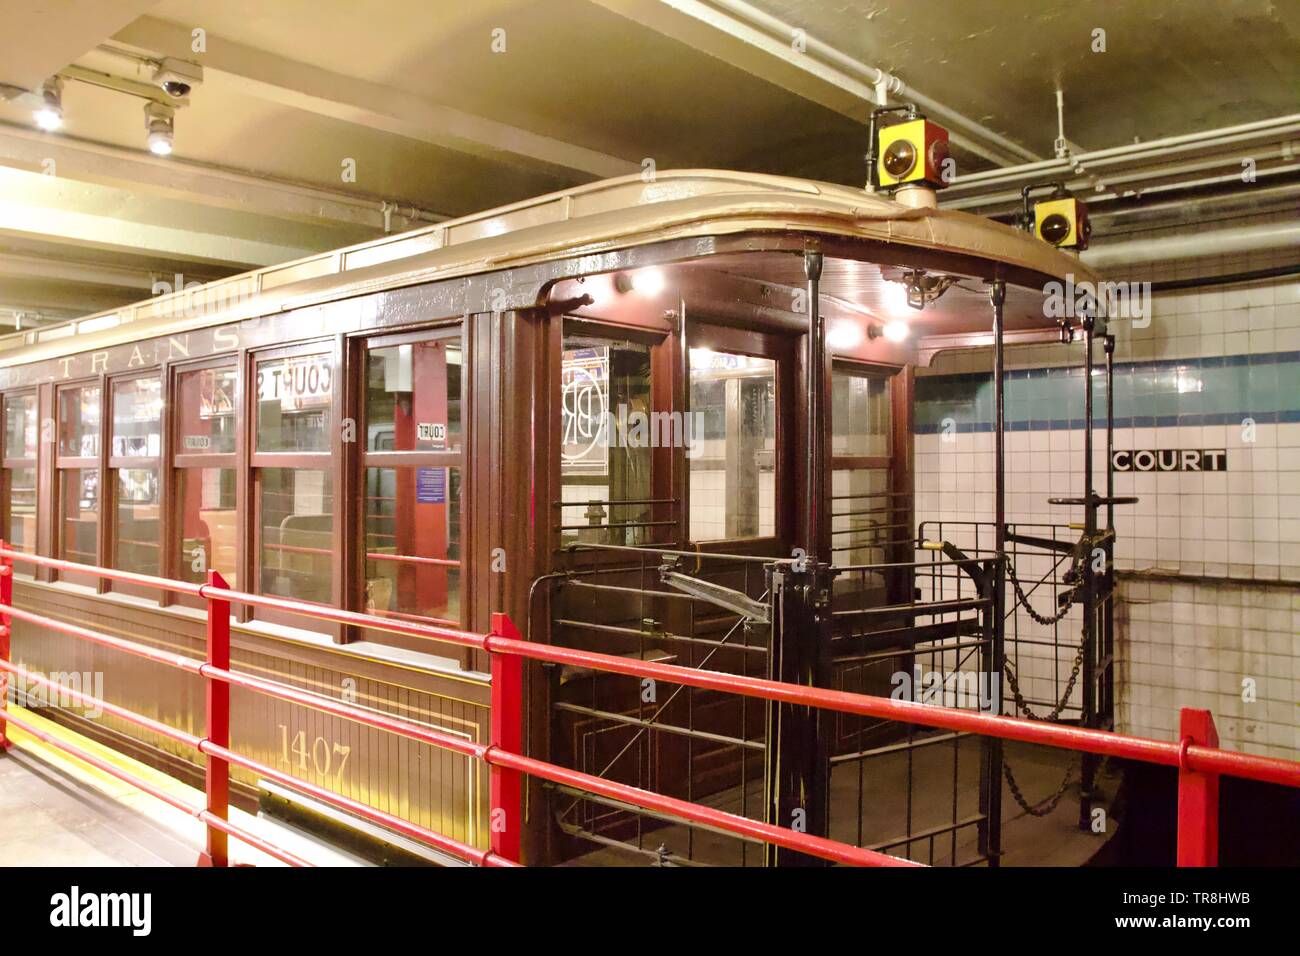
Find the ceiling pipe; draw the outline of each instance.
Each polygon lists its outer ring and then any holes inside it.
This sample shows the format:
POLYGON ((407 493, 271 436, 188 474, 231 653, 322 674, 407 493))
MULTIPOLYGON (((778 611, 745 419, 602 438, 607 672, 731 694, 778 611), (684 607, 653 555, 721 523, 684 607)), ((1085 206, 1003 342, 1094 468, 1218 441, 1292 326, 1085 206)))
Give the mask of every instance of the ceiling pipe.
POLYGON ((1243 227, 1163 237, 1102 244, 1083 252, 1081 258, 1090 266, 1103 270, 1164 261, 1239 254, 1274 249, 1295 249, 1300 246, 1300 221, 1266 223, 1243 227))
POLYGON ((1257 122, 1098 150, 1076 153, 1066 157, 1012 167, 957 176, 945 192, 944 208, 963 208, 992 202, 988 197, 991 190, 1017 188, 1026 182, 1044 179, 1094 176, 1109 183, 1119 181, 1119 174, 1106 172, 1126 165, 1139 166, 1170 161, 1182 155, 1232 149, 1250 144, 1274 145, 1282 151, 1298 149, 1290 140, 1300 137, 1300 114, 1290 114, 1257 122))
MULTIPOLYGON (((949 129, 951 141, 1000 166, 1008 166, 1018 161, 1036 162, 1040 157, 1018 143, 913 88, 900 78, 878 68, 867 65, 813 37, 806 36, 805 51, 869 86, 873 92, 876 105, 883 106, 889 98, 915 103, 922 111, 949 129)), ((740 38, 734 26, 716 15, 719 11, 788 45, 796 27, 741 0, 711 0, 706 4, 691 0, 662 0, 666 5, 740 38)))

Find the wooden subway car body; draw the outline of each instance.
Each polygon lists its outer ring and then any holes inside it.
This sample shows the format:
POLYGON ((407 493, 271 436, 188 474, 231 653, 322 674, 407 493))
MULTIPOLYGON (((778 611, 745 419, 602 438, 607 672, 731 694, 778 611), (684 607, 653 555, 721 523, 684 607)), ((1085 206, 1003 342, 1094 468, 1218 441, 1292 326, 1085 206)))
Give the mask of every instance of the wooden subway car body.
MULTIPOLYGON (((686 171, 602 182, 156 298, 128 308, 0 339, 0 394, 5 402, 3 536, 17 548, 80 562, 194 581, 215 567, 237 588, 487 630, 492 611, 507 611, 531 640, 558 640, 552 621, 571 612, 540 598, 537 582, 626 559, 625 552, 570 547, 595 544, 785 557, 807 544, 807 253, 820 255, 819 305, 828 327, 824 380, 858 376, 862 401, 880 406, 879 427, 833 429, 831 383, 816 426, 833 438, 825 474, 858 472, 889 490, 903 529, 870 553, 911 560, 911 370, 940 350, 990 342, 989 280, 1007 280, 1006 341, 1045 341, 1057 331, 1042 304, 1048 283, 1094 278, 1077 260, 1013 229, 959 213, 909 207, 847 187, 750 174, 686 171), (901 342, 880 334, 916 275, 939 277, 946 290, 922 311, 905 311, 911 333, 901 342)), ((486 845, 486 772, 471 760, 235 688, 233 746, 262 761, 473 844, 486 845)), ((234 630, 234 666, 484 741, 488 724, 488 666, 480 653, 292 619, 242 608, 234 630)), ((19 606, 195 657, 204 656, 204 615, 184 598, 20 565, 14 595, 19 606)), ((16 621, 12 657, 28 669, 92 683, 108 701, 202 734, 203 687, 188 676, 16 621)), ((595 677, 534 669, 528 682, 529 746, 534 754, 590 769, 602 758, 581 705, 595 677), (568 695, 570 713, 552 722, 554 697, 568 695)), ((202 770, 182 747, 117 720, 16 690, 19 700, 193 783, 202 770)), ((544 809, 550 793, 530 787, 527 853, 536 862, 567 854, 544 809)), ((646 641, 598 631, 600 615, 636 616, 604 598, 581 609, 598 627, 563 639, 621 653, 646 653, 646 641)), ((664 750, 652 784, 670 788, 675 759, 707 759, 664 750)), ((237 773, 239 795, 253 800, 259 781, 237 773)), ((655 655, 682 660, 681 648, 650 640, 655 655)), ((813 546, 833 550, 830 519, 813 546)), ((873 582, 876 588, 911 591, 909 580, 873 582)))

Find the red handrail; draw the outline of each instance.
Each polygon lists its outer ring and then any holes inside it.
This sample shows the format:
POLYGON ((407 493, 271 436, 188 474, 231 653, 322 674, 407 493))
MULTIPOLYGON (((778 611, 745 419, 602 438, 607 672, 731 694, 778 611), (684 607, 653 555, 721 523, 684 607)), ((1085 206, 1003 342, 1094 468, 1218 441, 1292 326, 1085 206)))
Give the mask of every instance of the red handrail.
MULTIPOLYGON (((11 595, 0 586, 0 617, 13 617, 198 674, 212 683, 235 684, 485 761, 491 777, 492 849, 479 851, 245 758, 204 737, 193 745, 203 753, 277 779, 481 865, 510 865, 518 859, 520 830, 519 775, 524 773, 748 837, 840 862, 868 865, 915 865, 908 861, 779 827, 542 762, 520 754, 522 659, 528 658, 783 702, 1173 766, 1180 769, 1179 865, 1214 865, 1217 851, 1217 777, 1224 774, 1300 788, 1300 763, 1218 749, 1209 712, 1185 710, 1182 740, 1173 742, 804 686, 534 643, 520 639, 507 615, 494 614, 492 632, 480 634, 443 626, 385 618, 294 600, 227 590, 215 583, 196 585, 14 552, 0 545, 0 560, 6 567, 16 560, 61 570, 71 570, 203 597, 212 605, 236 603, 294 613, 311 618, 477 648, 492 654, 492 740, 487 746, 286 685, 155 649, 12 607, 11 595)), ((113 712, 142 724, 145 719, 117 708, 113 712)), ((16 674, 22 669, 0 665, 16 674)))

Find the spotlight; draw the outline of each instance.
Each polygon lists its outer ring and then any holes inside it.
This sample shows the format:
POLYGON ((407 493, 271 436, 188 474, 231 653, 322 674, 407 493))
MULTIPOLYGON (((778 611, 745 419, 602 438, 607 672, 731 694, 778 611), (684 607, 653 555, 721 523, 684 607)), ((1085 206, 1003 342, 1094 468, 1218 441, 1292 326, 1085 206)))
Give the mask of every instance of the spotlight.
POLYGON ((46 81, 43 87, 41 95, 43 102, 41 106, 34 111, 33 118, 37 126, 44 131, 50 132, 60 129, 63 124, 63 116, 61 99, 62 87, 62 80, 56 76, 46 81))
POLYGON ((883 334, 885 338, 892 342, 900 342, 906 339, 910 332, 910 328, 906 322, 899 320, 894 320, 887 323, 883 329, 883 334))
POLYGON ((663 290, 665 283, 663 274, 658 268, 647 268, 634 273, 632 279, 632 288, 640 294, 651 297, 658 295, 663 290))
POLYGON ((635 291, 639 294, 648 297, 657 296, 663 289, 665 285, 665 279, 661 270, 652 267, 639 270, 633 274, 621 273, 615 277, 615 288, 621 293, 635 291))
POLYGON ((173 152, 174 140, 174 110, 166 105, 150 101, 145 106, 145 110, 148 148, 153 155, 166 156, 173 152))
POLYGON ((843 351, 851 350, 861 343, 863 336, 862 328, 858 323, 849 321, 839 321, 830 324, 827 330, 827 344, 833 349, 843 351))

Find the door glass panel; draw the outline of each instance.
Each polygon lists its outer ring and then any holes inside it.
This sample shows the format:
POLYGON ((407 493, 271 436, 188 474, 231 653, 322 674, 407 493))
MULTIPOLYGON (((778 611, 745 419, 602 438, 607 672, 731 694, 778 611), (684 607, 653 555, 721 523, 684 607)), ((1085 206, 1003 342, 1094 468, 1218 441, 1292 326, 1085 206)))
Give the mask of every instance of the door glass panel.
POLYGON ((702 439, 696 443, 690 461, 690 535, 693 542, 769 537, 775 534, 776 369, 774 360, 693 347, 690 351, 692 420, 702 426, 702 439))
POLYGON ((886 561, 886 547, 892 540, 906 537, 906 530, 889 527, 894 524, 892 499, 889 495, 889 473, 887 469, 836 469, 832 473, 832 546, 835 565, 879 564, 886 561))
POLYGON ((888 457, 890 453, 890 407, 888 381, 885 377, 835 368, 832 377, 832 455, 844 457, 888 457))
POLYGON ((635 342, 580 334, 567 329, 563 343, 561 383, 561 495, 560 524, 569 528, 561 532, 562 544, 582 542, 628 545, 647 543, 652 540, 652 509, 646 501, 652 497, 651 382, 649 346, 635 342), (636 422, 644 422, 640 432, 635 431, 636 422))

